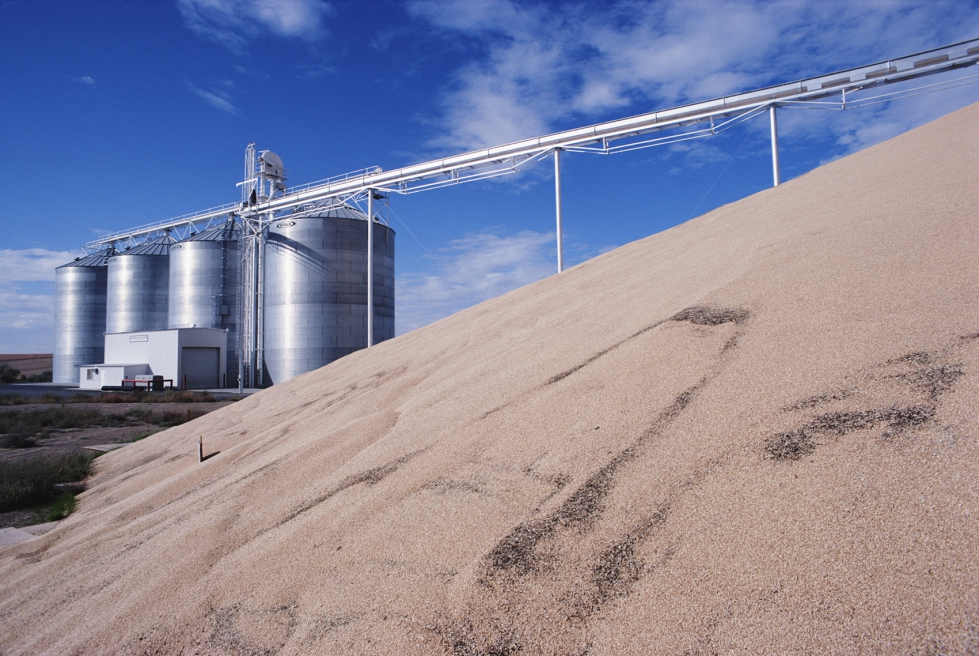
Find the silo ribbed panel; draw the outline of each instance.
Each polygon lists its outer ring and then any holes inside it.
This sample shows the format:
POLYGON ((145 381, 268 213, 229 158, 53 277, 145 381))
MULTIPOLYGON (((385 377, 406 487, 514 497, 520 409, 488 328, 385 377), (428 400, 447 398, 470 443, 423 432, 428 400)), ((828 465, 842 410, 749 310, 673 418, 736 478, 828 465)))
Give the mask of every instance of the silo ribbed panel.
POLYGON ((120 253, 109 259, 107 299, 106 332, 111 333, 164 330, 168 327, 169 247, 175 242, 170 236, 164 236, 120 253))
POLYGON ((237 347, 237 292, 239 259, 237 226, 230 222, 189 237, 170 247, 168 325, 170 329, 196 327, 222 329, 228 332, 226 383, 231 384, 237 380, 238 370, 237 347))
POLYGON ((79 384, 78 365, 100 363, 104 360, 104 335, 106 327, 107 259, 114 252, 110 249, 81 258, 56 269, 55 292, 55 343, 53 357, 53 382, 64 384, 79 384))
MULTIPOLYGON (((265 300, 265 363, 268 383, 279 383, 322 366, 366 346, 367 342, 367 224, 365 215, 354 210, 342 208, 311 217, 284 220, 271 224, 266 245, 265 300)), ((378 222, 374 224, 374 343, 394 337, 394 231, 378 222)))

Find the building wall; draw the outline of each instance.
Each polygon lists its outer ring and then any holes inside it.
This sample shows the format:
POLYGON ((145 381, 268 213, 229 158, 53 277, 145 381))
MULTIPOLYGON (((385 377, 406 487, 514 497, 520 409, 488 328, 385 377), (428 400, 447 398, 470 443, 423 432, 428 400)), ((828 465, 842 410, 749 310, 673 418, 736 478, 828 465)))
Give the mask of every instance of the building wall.
POLYGON ((179 329, 130 333, 112 333, 105 336, 105 365, 147 362, 150 371, 144 373, 160 375, 173 382, 174 387, 183 388, 182 348, 219 348, 219 375, 226 371, 227 361, 227 331, 205 328, 186 328, 179 329))
POLYGON ((81 365, 80 370, 80 376, 79 385, 81 389, 88 389, 99 390, 105 386, 121 386, 124 379, 131 379, 136 376, 150 373, 148 364, 124 364, 116 365, 98 364, 96 365, 81 365))

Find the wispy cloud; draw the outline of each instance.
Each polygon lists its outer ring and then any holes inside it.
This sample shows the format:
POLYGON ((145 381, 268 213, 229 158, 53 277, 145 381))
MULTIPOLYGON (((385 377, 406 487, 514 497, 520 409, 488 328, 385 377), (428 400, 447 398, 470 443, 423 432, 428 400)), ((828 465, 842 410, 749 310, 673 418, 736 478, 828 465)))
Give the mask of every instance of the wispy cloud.
POLYGON ((396 326, 399 334, 403 334, 478 303, 543 278, 555 272, 554 256, 555 234, 525 230, 508 236, 485 232, 468 235, 461 239, 451 241, 449 245, 438 252, 435 271, 426 273, 407 273, 398 276, 396 300, 397 308, 396 326))
POLYGON ((215 40, 236 53, 244 53, 249 42, 264 34, 270 34, 283 38, 293 38, 314 42, 324 34, 323 19, 333 12, 331 5, 323 0, 177 0, 177 5, 187 26, 198 35, 215 40))
POLYGON ((28 294, 15 289, 8 289, 0 291, 0 328, 23 329, 44 329, 49 330, 53 323, 54 305, 54 295, 28 294))
MULTIPOLYGON (((779 133, 786 138, 781 142, 791 148, 793 143, 801 143, 830 134, 836 144, 824 159, 824 163, 880 143, 937 118, 955 109, 979 101, 979 71, 971 68, 941 76, 941 81, 956 86, 933 93, 925 93, 901 99, 892 103, 882 103, 851 111, 811 111, 782 108, 779 114, 779 133)), ((877 95, 924 84, 920 82, 897 85, 881 90, 871 90, 861 95, 877 95)))
POLYGON ((7 282, 40 282, 53 281, 55 277, 55 268, 73 260, 80 253, 65 251, 53 251, 45 249, 36 248, 19 250, 7 249, 0 249, 0 280, 7 282))
POLYGON ((93 76, 88 75, 85 75, 75 78, 75 81, 79 83, 84 84, 88 86, 95 86, 95 80, 93 76))
POLYGON ((188 88, 196 95, 214 108, 227 112, 236 116, 238 111, 234 104, 228 99, 229 95, 221 91, 216 92, 212 92, 201 89, 189 83, 188 88))
POLYGON ((337 71, 333 66, 320 62, 321 63, 304 64, 299 66, 296 78, 303 80, 310 80, 333 74, 337 71))
POLYGON ((661 2, 626 0, 602 4, 600 11, 588 3, 549 5, 501 0, 416 0, 408 5, 410 13, 450 35, 463 35, 480 44, 479 54, 459 67, 441 102, 448 134, 430 144, 444 149, 477 148, 533 136, 608 115, 645 111, 712 97, 924 49, 971 36, 979 29, 979 7, 949 0, 938 0, 925 4, 912 0, 883 0, 869 3, 780 0, 668 0, 661 2))
POLYGON ((48 352, 53 344, 54 284, 56 267, 71 261, 77 256, 78 252, 56 251, 44 249, 1 249, 0 254, 0 278, 8 284, 0 290, 0 352, 48 352))
POLYGON ((54 316, 54 299, 53 292, 49 294, 27 293, 19 289, 14 285, 0 290, 0 353, 43 353, 52 351, 54 340, 53 320, 54 316))

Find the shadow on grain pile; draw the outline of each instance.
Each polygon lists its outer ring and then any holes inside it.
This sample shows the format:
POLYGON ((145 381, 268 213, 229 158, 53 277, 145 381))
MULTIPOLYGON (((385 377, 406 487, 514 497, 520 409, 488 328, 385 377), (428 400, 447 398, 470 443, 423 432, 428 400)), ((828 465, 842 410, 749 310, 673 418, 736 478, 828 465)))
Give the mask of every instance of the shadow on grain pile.
MULTIPOLYGON (((672 499, 690 490, 688 485, 641 512, 630 522, 631 528, 582 561, 560 553, 589 533, 600 536, 606 503, 615 486, 618 473, 628 464, 647 454, 648 443, 667 430, 719 372, 720 367, 742 334, 740 329, 726 340, 700 380, 680 394, 658 414, 638 438, 579 485, 555 511, 520 522, 484 556, 477 595, 462 617, 445 617, 434 629, 449 652, 462 656, 490 656, 521 653, 539 653, 544 647, 557 653, 586 654, 590 650, 585 636, 589 619, 616 598, 627 596, 643 575, 668 563, 676 549, 668 547, 653 564, 642 563, 637 548, 668 522, 672 499), (559 570, 570 574, 570 589, 560 590, 543 602, 559 621, 539 627, 540 633, 529 631, 520 617, 525 610, 533 614, 533 581, 554 583, 553 577, 559 570)), ((666 320, 650 325, 545 382, 549 386, 579 371, 628 342, 671 320, 709 328, 727 324, 744 325, 751 315, 746 309, 690 307, 666 320)), ((693 477, 702 482, 705 474, 693 477)))

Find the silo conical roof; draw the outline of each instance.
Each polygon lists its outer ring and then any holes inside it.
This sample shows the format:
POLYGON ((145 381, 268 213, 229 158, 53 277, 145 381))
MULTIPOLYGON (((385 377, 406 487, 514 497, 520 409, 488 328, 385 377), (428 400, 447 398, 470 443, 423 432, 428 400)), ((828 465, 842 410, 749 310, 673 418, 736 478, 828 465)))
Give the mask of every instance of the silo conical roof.
MULTIPOLYGON (((294 218, 339 218, 363 220, 366 221, 367 215, 356 208, 345 205, 311 213, 307 215, 299 216, 294 218)), ((282 217, 282 219, 287 219, 292 217, 282 217)))
POLYGON ((124 255, 168 255, 170 246, 177 241, 168 235, 164 235, 136 246, 117 254, 124 255))
POLYGON ((180 241, 182 242, 205 241, 236 241, 239 237, 240 231, 238 225, 231 221, 225 223, 191 235, 180 241))
POLYGON ((99 267, 106 266, 108 259, 114 255, 119 254, 115 247, 110 247, 103 249, 91 254, 77 258, 73 261, 56 268, 75 267, 99 267))

